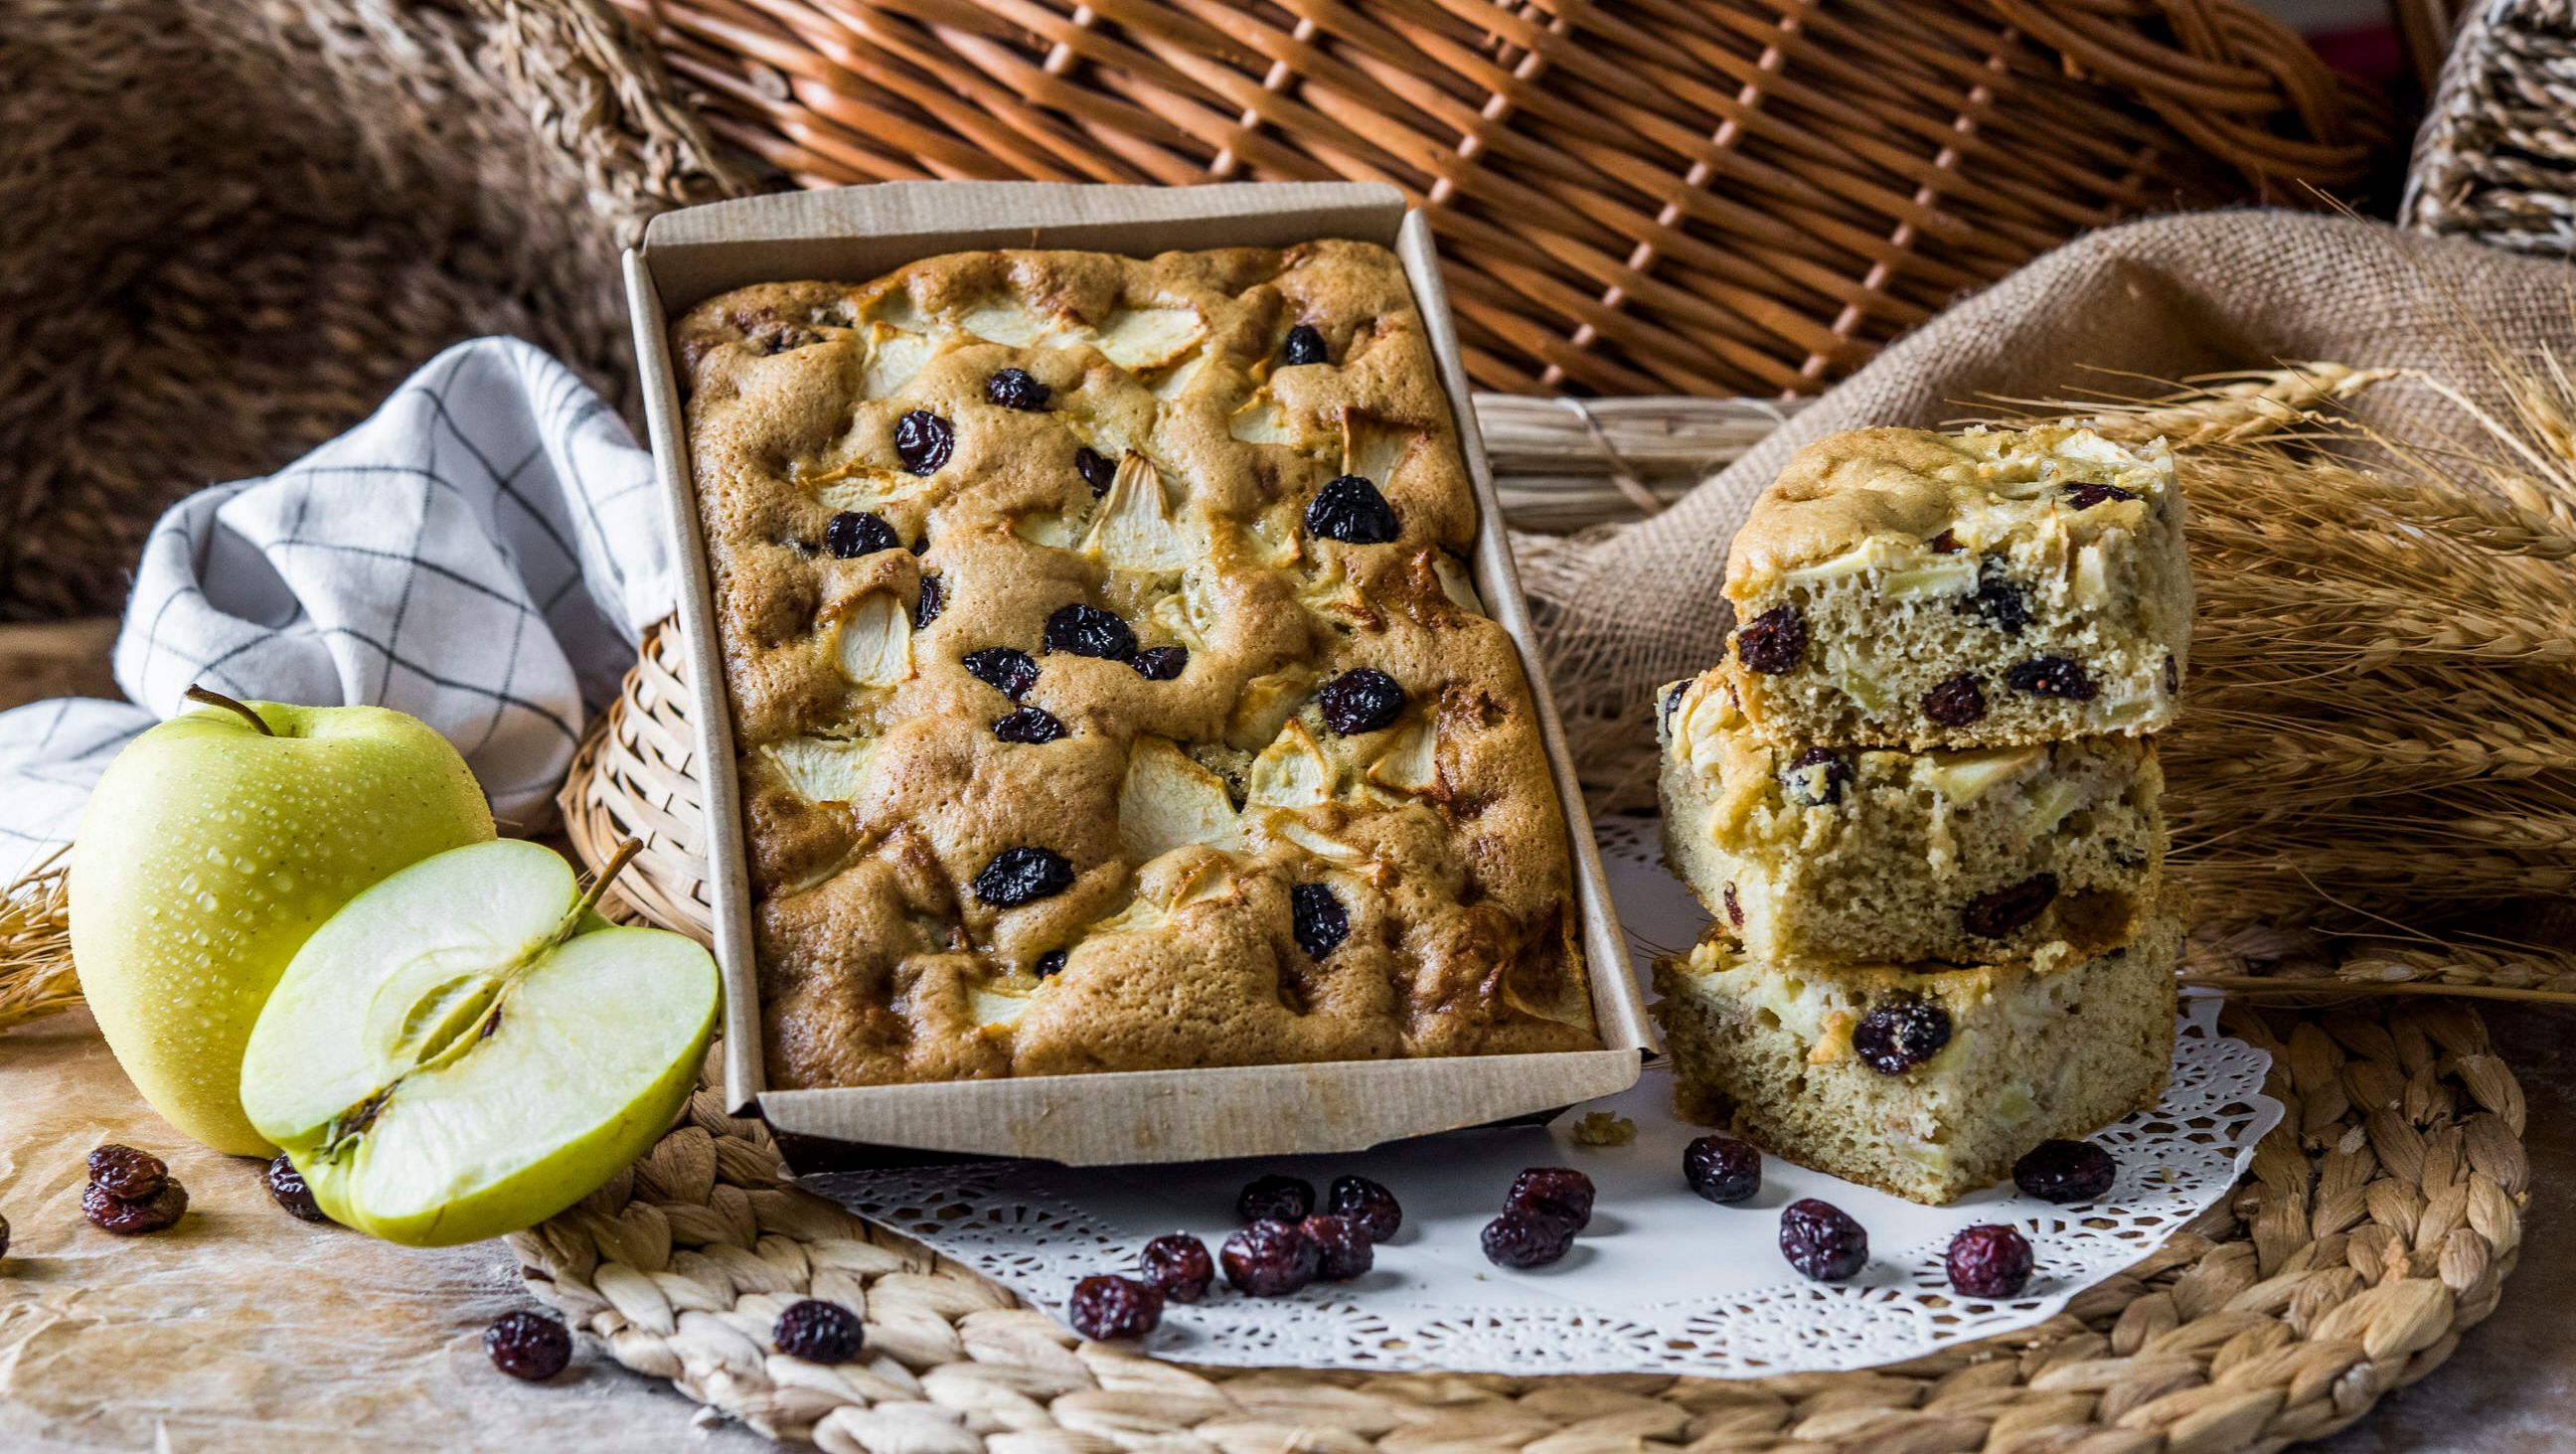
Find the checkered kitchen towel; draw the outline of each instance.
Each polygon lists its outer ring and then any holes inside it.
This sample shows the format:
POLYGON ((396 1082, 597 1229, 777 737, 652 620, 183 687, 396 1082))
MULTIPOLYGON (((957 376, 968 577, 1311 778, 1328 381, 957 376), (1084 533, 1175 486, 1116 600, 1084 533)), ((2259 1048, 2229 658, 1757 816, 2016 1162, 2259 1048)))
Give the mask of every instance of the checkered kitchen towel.
POLYGON ((210 487, 181 501, 158 522, 146 542, 114 654, 115 677, 131 702, 61 698, 0 714, 0 880, 70 839, 89 788, 124 743, 186 706, 181 693, 194 682, 235 697, 314 704, 382 704, 413 714, 440 730, 464 753, 504 825, 542 823, 589 717, 612 699, 644 628, 670 611, 675 594, 651 462, 614 413, 564 366, 524 341, 491 338, 455 346, 422 367, 364 423, 272 476, 210 487))

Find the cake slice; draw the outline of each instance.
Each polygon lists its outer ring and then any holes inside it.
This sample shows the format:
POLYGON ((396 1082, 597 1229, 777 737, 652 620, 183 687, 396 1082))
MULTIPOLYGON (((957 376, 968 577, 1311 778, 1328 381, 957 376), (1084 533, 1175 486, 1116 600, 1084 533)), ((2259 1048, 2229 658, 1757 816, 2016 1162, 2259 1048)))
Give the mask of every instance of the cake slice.
POLYGON ((1711 672, 1658 695, 1666 863, 1757 960, 1782 965, 1939 959, 1973 963, 2027 952, 2061 940, 2081 956, 2128 941, 2154 905, 2164 852, 2160 770, 2151 740, 2117 735, 1998 748, 1910 752, 1881 748, 1828 748, 1764 740, 1736 708, 1722 672, 1711 672))
POLYGON ((2078 427, 2054 426, 2022 432, 1869 429, 1831 435, 1804 448, 1759 499, 1731 547, 1725 592, 1736 614, 1725 665, 1743 711, 1763 737, 1828 746, 1983 747, 2029 744, 2103 733, 2152 734, 2173 720, 2187 659, 2192 595, 2173 460, 2161 443, 2131 450, 2078 427))
POLYGON ((2054 944, 2025 959, 1976 966, 1866 965, 1787 970, 1748 955, 1720 924, 1685 954, 1657 962, 1657 1010, 1687 1110, 1721 1121, 1791 1162, 1920 1202, 1938 1205, 2008 1177, 2015 1161, 2046 1139, 2082 1137, 2158 1101, 2167 1080, 2177 1004, 2175 971, 2184 929, 2178 904, 2165 904, 2132 943, 2086 959, 2054 944))

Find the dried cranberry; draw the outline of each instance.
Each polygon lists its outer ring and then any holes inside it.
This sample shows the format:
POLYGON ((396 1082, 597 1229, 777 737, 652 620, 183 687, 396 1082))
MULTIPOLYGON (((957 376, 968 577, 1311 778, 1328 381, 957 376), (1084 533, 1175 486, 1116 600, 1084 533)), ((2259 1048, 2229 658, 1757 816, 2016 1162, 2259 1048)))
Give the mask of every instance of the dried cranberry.
POLYGON ((1735 1137, 1714 1134, 1694 1138, 1685 1148, 1682 1165, 1688 1187, 1697 1195, 1713 1203, 1728 1204, 1743 1202, 1760 1191, 1762 1162, 1759 1149, 1735 1137))
POLYGON ((1792 760, 1782 779, 1792 799, 1804 806, 1834 805, 1840 803, 1845 787, 1854 779, 1854 766, 1847 756, 1830 748, 1811 747, 1792 760))
POLYGON ((1096 1340, 1142 1337, 1159 1327, 1164 1297, 1157 1289, 1142 1282, 1111 1275, 1093 1275, 1077 1281, 1068 1302, 1069 1319, 1075 1330, 1085 1338, 1096 1340))
POLYGON ((1927 542, 1929 550, 1937 554, 1955 553, 1963 548, 1953 529, 1945 528, 1927 542))
POLYGON ((1264 1221, 1301 1222, 1315 1210, 1315 1189, 1307 1180, 1293 1176, 1273 1174, 1258 1177, 1247 1183, 1239 1192, 1236 1208, 1239 1219, 1246 1223, 1264 1221))
POLYGON ((1987 713, 1988 705, 1978 679, 1974 674, 1962 673, 1946 679, 1934 686, 1922 699, 1922 711, 1932 721, 1945 726, 1965 726, 1981 720, 1987 713))
POLYGON ((1744 926, 1745 918, 1739 899, 1736 885, 1731 881, 1723 884, 1722 897, 1723 904, 1731 926, 1740 929, 1744 926))
POLYGON ((901 548, 901 538, 891 525, 879 515, 872 512, 843 511, 832 516, 825 530, 825 547, 834 558, 848 559, 901 548))
POLYGON ((1346 736, 1381 730, 1393 724, 1400 716, 1407 700, 1401 687, 1391 676, 1375 668, 1361 667, 1345 672, 1325 683, 1318 693, 1318 707, 1325 725, 1335 733, 1346 736))
POLYGON ((1400 532, 1397 516, 1376 485, 1363 476, 1345 474, 1328 481, 1310 502, 1304 515, 1308 529, 1317 536, 1352 544, 1381 544, 1396 541, 1400 532))
POLYGON ((86 1157, 89 1180, 110 1196, 124 1200, 147 1200, 159 1194, 167 1174, 166 1164, 159 1158, 126 1145, 110 1143, 97 1147, 86 1157))
POLYGON ((1068 960, 1068 951, 1060 948, 1042 953, 1031 968, 1034 976, 1041 980, 1050 978, 1064 969, 1068 960))
POLYGON ((1072 885, 1074 874, 1068 859, 1050 849, 1025 845, 1006 849, 988 861, 972 880, 972 889, 980 901, 997 908, 1011 908, 1060 893, 1072 885))
POLYGON ((1402 1227, 1402 1213, 1400 1205, 1390 1190, 1376 1181, 1356 1175, 1345 1175, 1334 1179, 1327 1192, 1326 1207, 1328 1214, 1356 1222, 1374 1242, 1390 1241, 1402 1227))
POLYGON ((0 1216, 0 1259, 4 1259, 7 1255, 10 1237, 10 1230, 8 1222, 5 1216, 0 1216))
POLYGON ((1325 959, 1346 938, 1349 927, 1347 912, 1332 889, 1324 883, 1297 883, 1291 887, 1292 932, 1298 945, 1313 959, 1325 959))
POLYGON ((2077 510, 2084 510, 2110 500, 2133 500, 2139 498, 2137 494, 2122 488, 2104 483, 2080 483, 2064 487, 2064 497, 2070 506, 2077 510))
POLYGON ((1586 1173, 1563 1167, 1527 1168, 1514 1180, 1504 1200, 1505 1212, 1531 1211, 1557 1216, 1578 1233, 1589 1225, 1596 1197, 1595 1187, 1586 1173))
POLYGON ((1974 594, 1954 601, 1951 609, 1955 614, 1978 617, 2010 636, 2018 636, 2032 619, 2026 593, 2018 586, 1991 576, 1983 580, 1974 594))
POLYGON ((2080 701, 2091 701, 2098 695, 2098 689, 2080 664, 2068 658, 2043 656, 2013 665, 2006 671, 2006 682, 2013 689, 2034 695, 2080 701))
POLYGON ((96 1181, 85 1186, 82 1201, 84 1215, 90 1222, 111 1233, 128 1236, 155 1233, 175 1225, 188 1207, 188 1197, 180 1181, 166 1177, 154 1193, 144 1198, 130 1200, 117 1197, 96 1181))
POLYGON ((273 1198, 280 1207, 300 1220, 317 1223, 331 1220, 320 1208, 304 1177, 287 1156, 282 1153, 269 1164, 265 1179, 273 1198))
POLYGON ((1057 741, 1068 734, 1059 719, 1043 709, 1035 706, 1023 706, 992 723, 996 739, 1007 743, 1041 744, 1057 741))
POLYGON ((1485 1257, 1497 1266, 1516 1269, 1536 1268, 1561 1260, 1572 1247, 1575 1234, 1572 1225, 1543 1211, 1507 1210, 1484 1226, 1480 1239, 1485 1257))
POLYGON ((2059 882, 2053 873, 2043 872, 2024 881, 1974 897, 1962 908, 1961 923, 1967 933, 1984 938, 2002 938, 2035 921, 2045 912, 2058 894, 2059 882))
POLYGON ((1087 446, 1078 448, 1074 457, 1074 464, 1078 474, 1096 497, 1104 496, 1113 485, 1115 476, 1115 466, 1109 459, 1087 446))
POLYGON ((1781 605, 1759 615, 1736 632, 1737 655, 1747 669, 1765 674, 1781 674, 1795 669, 1803 659, 1809 640, 1808 628, 1801 612, 1793 605, 1781 605))
POLYGON ((1319 331, 1311 325, 1300 323, 1288 329, 1282 352, 1283 362, 1290 367, 1330 362, 1327 344, 1319 331))
POLYGON ((2090 1142, 2054 1138, 2043 1142, 2015 1163, 2014 1182, 2022 1192, 2045 1201, 2062 1204, 2091 1202, 2108 1192, 2117 1176, 2117 1162, 2105 1150, 2090 1142))
POLYGON ((1009 647, 991 647, 968 653, 960 661, 972 675, 1016 702, 1038 682, 1039 669, 1034 660, 1024 653, 1009 647))
POLYGON ((1304 1220, 1303 1229, 1319 1248, 1318 1276, 1325 1281, 1346 1282, 1366 1274, 1373 1267, 1373 1239, 1355 1220, 1333 1215, 1313 1215, 1304 1220))
POLYGON ((1130 664, 1145 679, 1159 681, 1178 679, 1186 668, 1190 653, 1185 646, 1172 645, 1149 648, 1139 651, 1130 664))
POLYGON ((955 440, 953 427, 947 419, 927 411, 916 410, 905 413, 898 421, 894 438, 896 451, 906 469, 916 475, 925 476, 933 473, 946 464, 952 455, 955 440))
POLYGON ((487 1328, 482 1341, 488 1358, 498 1370, 514 1378, 530 1382, 543 1382, 562 1372, 570 1362, 572 1347, 569 1330, 558 1320, 528 1311, 515 1311, 502 1315, 487 1328))
POLYGON ((1214 1260, 1203 1242, 1195 1236, 1177 1233, 1156 1238, 1147 1244, 1140 1255, 1141 1279, 1174 1303, 1193 1304, 1206 1294, 1215 1276, 1214 1260))
POLYGON ((1688 678, 1671 684, 1662 697, 1660 709, 1660 721, 1669 732, 1673 716, 1683 695, 1691 683, 1688 678))
POLYGON ((1298 1223, 1278 1220, 1257 1221, 1227 1239, 1220 1250, 1220 1261, 1229 1284, 1250 1295, 1262 1297, 1286 1296, 1312 1283, 1320 1269, 1321 1251, 1298 1223))
POLYGON ((1035 411, 1044 409, 1050 400, 1051 389, 1025 370, 1017 368, 1003 368, 990 377, 986 385, 986 397, 992 404, 1012 410, 1035 411))
POLYGON ((939 573, 926 573, 922 577, 912 622, 916 630, 927 628, 939 617, 946 603, 944 579, 939 573))
POLYGON ((1950 1286, 1963 1296, 1985 1299, 2011 1299, 2022 1295, 2035 1267, 2032 1247, 2022 1233, 2007 1225, 1980 1223, 1955 1234, 1946 1251, 1945 1264, 1950 1286))
POLYGON ((1783 1210, 1778 1239, 1783 1257, 1797 1270, 1813 1280, 1843 1281, 1857 1274, 1868 1262, 1868 1241, 1864 1229, 1846 1213, 1828 1203, 1810 1197, 1792 1203, 1783 1210))
POLYGON ((1081 656, 1126 662, 1136 654, 1137 646, 1132 629, 1119 616, 1082 603, 1070 603, 1052 612, 1044 628, 1044 642, 1049 652, 1064 652, 1081 656))
POLYGON ((1949 1013, 1935 1002, 1906 997, 1882 1004, 1865 1013, 1852 1033, 1851 1044, 1858 1057, 1873 1070, 1884 1075, 1900 1075, 1934 1058, 1949 1042, 1953 1030, 1949 1013))
POLYGON ((2164 658, 2163 669, 2163 681, 2166 692, 2170 695, 2179 693, 2179 671, 2177 659, 2170 653, 2164 658))
POLYGON ((864 1327, 859 1316, 839 1302, 809 1298, 789 1304, 777 1317, 772 1330, 774 1345, 781 1354, 817 1364, 841 1364, 853 1361, 864 1348, 864 1327))

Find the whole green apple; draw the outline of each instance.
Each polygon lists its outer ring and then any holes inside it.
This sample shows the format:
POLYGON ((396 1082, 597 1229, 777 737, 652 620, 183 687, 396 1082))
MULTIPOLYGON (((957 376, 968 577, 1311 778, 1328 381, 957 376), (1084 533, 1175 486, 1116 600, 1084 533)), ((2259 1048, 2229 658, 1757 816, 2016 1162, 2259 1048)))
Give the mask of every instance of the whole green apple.
POLYGON ((69 887, 72 949, 83 992, 122 1067, 153 1108, 183 1133, 220 1152, 267 1156, 274 1149, 244 1115, 238 1090, 244 1045, 275 983, 309 935, 357 894, 395 871, 445 850, 495 837, 488 804, 462 757, 437 731, 407 714, 383 708, 238 703, 192 687, 191 698, 210 705, 143 732, 113 760, 86 806, 76 840, 69 887))

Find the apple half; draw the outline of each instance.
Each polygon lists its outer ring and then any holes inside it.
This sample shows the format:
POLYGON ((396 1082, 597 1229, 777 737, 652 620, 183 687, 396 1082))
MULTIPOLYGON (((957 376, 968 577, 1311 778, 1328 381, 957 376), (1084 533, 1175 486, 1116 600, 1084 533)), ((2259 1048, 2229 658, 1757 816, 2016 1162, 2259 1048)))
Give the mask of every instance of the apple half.
POLYGON ((326 1213, 342 1224, 407 1246, 452 1246, 530 1227, 569 1207, 652 1146, 685 1104, 713 1029, 721 995, 715 963, 700 944, 668 931, 610 926, 592 907, 623 853, 585 896, 569 863, 539 844, 501 839, 434 855, 360 893, 311 936, 287 968, 253 1029, 242 1066, 241 1099, 252 1124, 286 1151, 326 1213))

